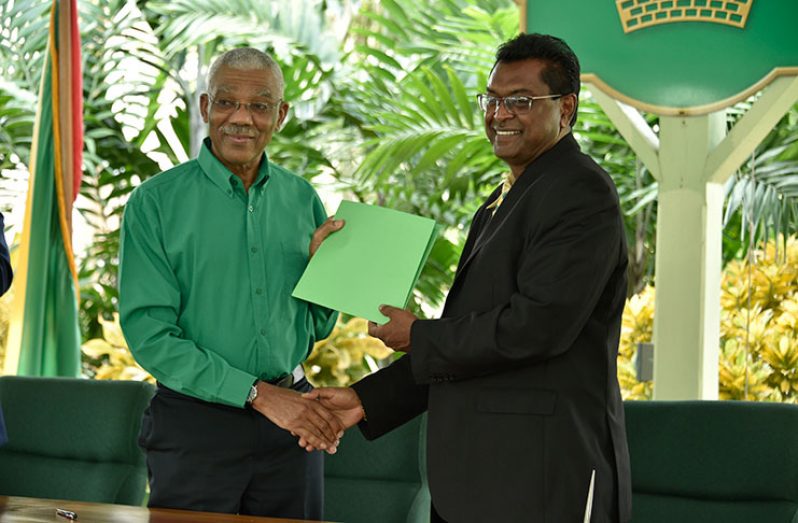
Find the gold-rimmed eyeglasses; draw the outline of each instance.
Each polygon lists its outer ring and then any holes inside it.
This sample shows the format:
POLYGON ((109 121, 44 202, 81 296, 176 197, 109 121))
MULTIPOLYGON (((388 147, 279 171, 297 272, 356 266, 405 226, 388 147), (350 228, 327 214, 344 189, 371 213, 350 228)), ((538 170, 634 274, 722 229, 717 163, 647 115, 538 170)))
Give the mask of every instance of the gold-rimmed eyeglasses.
POLYGON ((213 108, 218 112, 222 114, 231 114, 237 112, 242 106, 246 109, 254 116, 264 116, 269 114, 279 106, 282 101, 281 98, 274 102, 243 102, 222 97, 218 98, 214 98, 209 95, 209 99, 213 108))
POLYGON ((498 110, 499 104, 503 104, 504 108, 511 114, 516 115, 521 115, 529 113, 533 105, 534 101, 545 99, 556 99, 566 95, 560 94, 556 94, 537 96, 516 96, 498 97, 487 94, 477 94, 477 101, 480 108, 483 112, 491 112, 495 115, 498 110))

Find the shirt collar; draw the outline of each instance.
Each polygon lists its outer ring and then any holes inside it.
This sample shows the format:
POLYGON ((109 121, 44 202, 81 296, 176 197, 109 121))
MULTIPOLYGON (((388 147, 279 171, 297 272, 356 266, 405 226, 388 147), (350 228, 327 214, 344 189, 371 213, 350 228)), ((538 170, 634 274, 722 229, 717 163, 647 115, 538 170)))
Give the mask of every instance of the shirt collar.
MULTIPOLYGON (((232 185, 230 179, 237 179, 236 175, 224 166, 218 158, 214 156, 211 150, 211 140, 207 136, 203 141, 203 143, 197 159, 199 166, 209 179, 225 193, 229 193, 232 185)), ((270 164, 267 156, 264 151, 263 158, 260 164, 257 177, 252 187, 262 186, 270 176, 270 164)))

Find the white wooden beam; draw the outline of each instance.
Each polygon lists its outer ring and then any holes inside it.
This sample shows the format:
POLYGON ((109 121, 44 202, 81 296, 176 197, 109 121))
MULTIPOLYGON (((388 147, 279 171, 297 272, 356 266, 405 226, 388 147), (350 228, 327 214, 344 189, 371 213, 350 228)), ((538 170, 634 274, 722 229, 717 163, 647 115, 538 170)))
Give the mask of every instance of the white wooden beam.
POLYGON ((654 131, 648 124, 638 110, 611 97, 598 88, 590 84, 586 84, 593 96, 629 145, 656 179, 660 180, 659 139, 654 131))
POLYGON ((798 100, 798 76, 786 77, 778 77, 763 93, 744 116, 739 120, 725 138, 708 156, 706 167, 706 178, 709 183, 723 183, 745 162, 778 122, 798 100))

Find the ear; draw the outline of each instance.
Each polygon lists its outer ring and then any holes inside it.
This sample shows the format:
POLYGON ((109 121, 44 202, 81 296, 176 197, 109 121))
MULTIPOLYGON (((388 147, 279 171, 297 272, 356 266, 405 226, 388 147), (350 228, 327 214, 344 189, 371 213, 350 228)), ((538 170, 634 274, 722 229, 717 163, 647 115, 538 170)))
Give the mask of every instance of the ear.
POLYGON ((210 102, 208 93, 204 93, 200 96, 200 100, 199 102, 201 115, 204 123, 209 123, 209 108, 210 102))
POLYGON ((560 127, 562 128, 569 127, 577 105, 577 96, 574 92, 569 94, 565 95, 560 99, 561 103, 561 112, 560 127))
POLYGON ((285 102, 281 102, 280 106, 278 110, 277 117, 275 124, 275 130, 278 131, 281 129, 284 122, 287 116, 290 105, 285 102))

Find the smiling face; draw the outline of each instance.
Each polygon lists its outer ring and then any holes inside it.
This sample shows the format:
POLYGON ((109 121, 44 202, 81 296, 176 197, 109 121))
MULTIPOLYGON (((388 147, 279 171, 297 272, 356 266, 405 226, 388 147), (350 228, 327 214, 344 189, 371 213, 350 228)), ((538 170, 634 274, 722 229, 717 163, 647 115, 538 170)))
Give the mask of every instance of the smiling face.
POLYGON ((236 69, 225 66, 221 66, 211 80, 207 94, 203 94, 200 100, 202 120, 208 124, 213 154, 232 172, 246 181, 254 180, 262 154, 287 114, 288 104, 280 102, 275 105, 273 110, 264 114, 254 114, 244 104, 258 102, 274 104, 282 98, 281 84, 270 69, 236 69), (216 108, 211 101, 221 99, 242 103, 237 110, 226 113, 216 108))
MULTIPOLYGON (((527 114, 515 115, 508 112, 502 103, 495 112, 490 110, 485 113, 485 129, 496 156, 506 162, 516 178, 522 174, 525 168, 544 152, 553 146, 570 131, 569 123, 575 109, 576 95, 568 94, 560 98, 536 100, 527 114)), ((489 79, 487 93, 495 97, 518 96, 539 96, 564 93, 553 93, 543 80, 541 74, 547 66, 546 62, 538 59, 527 59, 518 61, 497 63, 489 79)))

